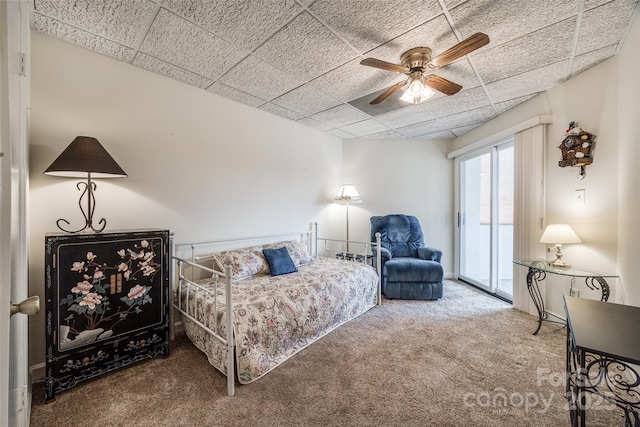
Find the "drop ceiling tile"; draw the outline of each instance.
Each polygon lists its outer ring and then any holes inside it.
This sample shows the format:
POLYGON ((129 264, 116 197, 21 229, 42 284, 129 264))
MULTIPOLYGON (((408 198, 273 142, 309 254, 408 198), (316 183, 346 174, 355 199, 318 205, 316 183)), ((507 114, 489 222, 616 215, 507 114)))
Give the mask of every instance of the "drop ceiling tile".
POLYGON ((209 31, 233 43, 246 49, 252 50, 268 38, 303 9, 292 0, 262 0, 258 1, 240 0, 208 1, 204 0, 165 0, 163 5, 171 9, 209 31))
POLYGON ((210 79, 180 68, 157 59, 140 52, 138 52, 134 58, 132 64, 139 67, 158 74, 164 75, 173 79, 181 81, 184 83, 201 88, 205 88, 211 85, 214 82, 210 79))
POLYGON ((481 86, 473 89, 463 90, 452 96, 444 96, 438 99, 425 101, 422 105, 436 117, 443 117, 464 111, 490 105, 490 101, 481 86))
POLYGON ((394 129, 406 137, 412 138, 423 135, 442 131, 447 129, 443 125, 436 120, 429 121, 408 126, 394 129))
POLYGON ((261 105, 265 104, 266 101, 233 88, 218 82, 216 82, 210 87, 206 90, 232 100, 254 107, 257 107, 261 105))
POLYGON ((452 129, 452 131, 456 136, 460 136, 480 126, 482 124, 472 124, 474 125, 470 125, 452 129))
POLYGON ((491 41, 488 47, 496 46, 565 19, 577 13, 578 0, 469 0, 450 10, 450 14, 456 26, 464 38, 468 37, 477 32, 482 32, 488 35, 491 41))
POLYGON ((397 128, 410 125, 421 122, 433 120, 435 117, 420 105, 411 105, 406 108, 382 115, 376 116, 376 120, 392 128, 397 128))
POLYGON ((125 62, 131 62, 135 53, 133 49, 111 41, 104 38, 74 27, 57 20, 49 18, 38 13, 34 13, 34 28, 38 31, 65 41, 94 51, 99 53, 125 62))
POLYGON ((140 51, 172 64, 210 78, 215 79, 234 65, 249 53, 210 33, 165 9, 161 9, 155 19, 142 43, 140 51))
POLYGON ((300 76, 301 79, 310 80, 323 74, 352 59, 356 54, 351 48, 321 24, 308 13, 304 12, 298 16, 262 45, 254 51, 255 55, 269 63, 282 69, 290 70, 300 76))
POLYGON ((327 95, 323 92, 307 84, 295 89, 273 100, 273 103, 292 110, 308 115, 323 111, 341 104, 341 102, 327 95))
POLYGON ((366 120, 341 127, 341 129, 357 136, 363 136, 375 133, 377 133, 390 130, 389 128, 373 119, 366 120))
POLYGON ((155 12, 156 4, 148 0, 132 1, 86 0, 34 0, 34 10, 55 19, 61 20, 70 25, 79 28, 117 43, 134 48, 142 37, 146 22, 150 20, 155 12))
POLYGON ((312 118, 333 127, 341 127, 353 123, 368 119, 371 117, 348 105, 342 105, 313 115, 312 118))
POLYGON ((439 119, 440 123, 451 129, 476 124, 483 123, 491 119, 496 116, 494 109, 490 106, 480 108, 462 112, 450 116, 444 117, 439 119))
POLYGON ((414 47, 423 46, 430 48, 434 57, 458 43, 458 41, 453 32, 445 16, 440 15, 404 34, 387 42, 376 48, 366 53, 364 56, 380 59, 389 62, 400 64, 400 58, 402 53, 414 47))
POLYGON ((362 139, 403 139, 403 135, 394 130, 390 130, 382 132, 368 135, 362 139))
POLYGON ((604 3, 611 1, 612 0, 584 0, 584 10, 587 10, 598 6, 604 3))
POLYGON ((322 0, 314 3, 309 10, 359 51, 364 52, 410 30, 442 12, 437 0, 410 0, 394 1, 348 0, 322 0))
POLYGON ((392 78, 396 77, 396 74, 390 73, 387 75, 383 72, 367 66, 360 65, 361 58, 357 58, 311 81, 310 84, 326 93, 335 97, 343 102, 347 102, 360 97, 382 89, 393 84, 392 78))
POLYGON ((571 76, 575 76, 588 69, 613 56, 616 51, 617 45, 612 45, 576 56, 575 55, 571 76))
POLYGON ((343 131, 339 129, 333 129, 326 132, 327 133, 340 138, 345 139, 350 139, 355 138, 355 135, 353 135, 347 132, 343 131))
POLYGON ((546 90, 565 81, 567 77, 568 73, 569 60, 564 60, 550 65, 489 84, 486 86, 489 94, 494 103, 506 101, 526 95, 535 94, 546 90))
POLYGON ((452 132, 448 130, 443 130, 445 131, 441 131, 433 133, 425 134, 418 137, 413 137, 413 139, 426 139, 430 140, 441 139, 452 139, 456 137, 456 135, 452 133, 452 132))
POLYGON ((535 94, 531 94, 526 96, 520 97, 506 101, 494 104, 499 114, 501 114, 506 111, 536 96, 535 94))
POLYGON ((267 103, 257 108, 266 111, 288 119, 293 120, 298 120, 304 117, 302 114, 292 111, 271 103, 267 103))
POLYGON ((321 131, 326 131, 332 128, 330 126, 313 119, 309 117, 307 117, 302 119, 298 120, 298 123, 300 123, 304 125, 312 127, 321 131))
POLYGON ((489 83, 529 71, 570 57, 575 32, 576 16, 565 20, 505 43, 480 52, 474 55, 472 60, 476 66, 481 77, 485 83, 489 83))
POLYGON ((630 19, 633 15, 633 12, 637 1, 623 0, 614 0, 614 1, 584 12, 582 16, 576 51, 576 55, 578 55, 607 46, 618 43, 625 32, 630 19))
POLYGON ((256 97, 267 100, 273 99, 301 85, 303 82, 263 61, 252 55, 250 55, 218 80, 226 85, 242 91, 256 97), (249 70, 257 70, 253 73, 249 70))

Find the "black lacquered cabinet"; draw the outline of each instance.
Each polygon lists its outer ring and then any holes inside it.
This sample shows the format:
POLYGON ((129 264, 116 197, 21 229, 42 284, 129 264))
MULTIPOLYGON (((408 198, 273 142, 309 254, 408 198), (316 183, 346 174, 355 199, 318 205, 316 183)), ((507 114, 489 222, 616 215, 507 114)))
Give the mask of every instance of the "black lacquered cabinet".
POLYGON ((70 388, 81 382, 145 359, 169 355, 169 276, 170 234, 166 229, 84 234, 48 234, 45 239, 46 357, 46 400, 54 399, 56 393, 70 388))

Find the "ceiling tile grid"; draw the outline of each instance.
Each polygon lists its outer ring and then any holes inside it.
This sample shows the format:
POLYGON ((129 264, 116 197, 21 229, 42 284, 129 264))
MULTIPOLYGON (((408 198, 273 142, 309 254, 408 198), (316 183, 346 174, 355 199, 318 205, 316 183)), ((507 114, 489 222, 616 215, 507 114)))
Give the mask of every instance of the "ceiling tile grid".
POLYGON ((249 2, 242 0, 209 1, 199 0, 164 0, 163 5, 205 29, 245 49, 253 50, 257 47, 303 9, 292 0, 264 0, 249 2))
POLYGON ((344 126, 340 129, 358 136, 364 136, 375 133, 384 132, 388 131, 390 129, 388 127, 374 119, 370 119, 344 126))
POLYGON ((258 107, 266 103, 264 101, 257 97, 248 94, 234 88, 230 87, 218 82, 217 82, 210 86, 206 89, 211 92, 235 101, 254 107, 258 107))
POLYGON ((36 30, 51 36, 96 52, 124 62, 129 62, 134 58, 135 50, 128 47, 67 24, 66 23, 40 14, 35 14, 33 26, 36 30))
POLYGON ((32 0, 34 30, 227 98, 297 122, 341 138, 392 139, 413 138, 453 138, 463 134, 511 108, 617 54, 640 7, 637 0, 181 0, 32 0), (399 100, 401 90, 376 106, 369 105, 370 100, 407 76, 359 64, 363 58, 375 58, 399 65, 402 52, 417 46, 430 47, 433 58, 478 31, 488 35, 491 43, 441 68, 426 71, 459 84, 464 88, 452 97, 439 93, 422 104, 412 105, 399 100))
POLYGON ((131 64, 155 73, 164 75, 173 79, 181 81, 187 84, 201 88, 206 88, 213 84, 213 80, 210 79, 158 59, 138 51, 131 64))

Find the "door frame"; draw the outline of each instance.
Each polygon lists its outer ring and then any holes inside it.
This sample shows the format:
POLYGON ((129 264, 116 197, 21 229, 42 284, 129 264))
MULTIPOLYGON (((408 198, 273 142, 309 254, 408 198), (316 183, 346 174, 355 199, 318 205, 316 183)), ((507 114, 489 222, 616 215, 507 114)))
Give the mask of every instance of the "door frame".
POLYGON ((0 426, 29 426, 31 395, 28 355, 28 318, 23 315, 10 316, 10 305, 26 299, 28 291, 27 214, 28 180, 28 121, 29 81, 27 72, 29 63, 30 25, 28 4, 27 0, 7 0, 0 3, 0 151, 4 153, 0 160, 0 307, 0 417, 0 426))
POLYGON ((496 239, 498 232, 496 225, 500 224, 493 224, 493 217, 497 207, 498 201, 494 192, 497 185, 498 178, 497 173, 498 166, 497 161, 497 152, 503 149, 507 146, 514 146, 515 142, 513 135, 509 135, 477 149, 455 157, 454 168, 454 210, 456 217, 454 220, 454 259, 454 265, 455 277, 460 280, 467 282, 484 291, 508 301, 512 301, 513 295, 510 296, 499 290, 496 281, 497 279, 493 277, 498 272, 497 263, 497 259, 493 259, 496 252, 496 239), (462 162, 488 153, 491 153, 491 179, 492 191, 490 204, 492 220, 490 234, 491 237, 490 248, 492 255, 490 270, 490 285, 488 286, 461 274, 462 251, 462 247, 461 243, 462 235, 461 231, 463 218, 462 205, 462 162))

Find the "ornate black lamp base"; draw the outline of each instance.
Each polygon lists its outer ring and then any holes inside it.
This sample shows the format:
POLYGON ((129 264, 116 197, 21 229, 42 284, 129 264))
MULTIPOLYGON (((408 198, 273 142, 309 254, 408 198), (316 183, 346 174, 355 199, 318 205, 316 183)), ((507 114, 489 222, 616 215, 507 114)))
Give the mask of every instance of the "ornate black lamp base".
POLYGON ((76 186, 78 190, 82 191, 78 204, 85 220, 85 226, 76 230, 68 230, 60 224, 63 223, 70 226, 70 222, 65 219, 58 219, 56 222, 57 227, 61 230, 68 233, 79 233, 85 231, 92 231, 96 233, 100 233, 106 228, 106 221, 103 217, 98 223, 101 227, 96 229, 93 225, 93 215, 95 208, 95 200, 94 191, 96 191, 96 184, 91 179, 90 172, 86 183, 83 181, 78 182, 76 186), (82 203, 84 197, 87 201, 87 210, 85 211, 82 203))

